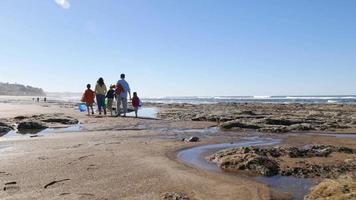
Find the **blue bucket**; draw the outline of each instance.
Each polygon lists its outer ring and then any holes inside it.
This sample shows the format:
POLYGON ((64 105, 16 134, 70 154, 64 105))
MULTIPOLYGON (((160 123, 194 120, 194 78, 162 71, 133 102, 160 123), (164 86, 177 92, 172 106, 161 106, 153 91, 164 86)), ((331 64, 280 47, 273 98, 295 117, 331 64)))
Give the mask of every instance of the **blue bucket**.
POLYGON ((85 112, 87 108, 85 104, 80 104, 79 107, 80 112, 85 112))

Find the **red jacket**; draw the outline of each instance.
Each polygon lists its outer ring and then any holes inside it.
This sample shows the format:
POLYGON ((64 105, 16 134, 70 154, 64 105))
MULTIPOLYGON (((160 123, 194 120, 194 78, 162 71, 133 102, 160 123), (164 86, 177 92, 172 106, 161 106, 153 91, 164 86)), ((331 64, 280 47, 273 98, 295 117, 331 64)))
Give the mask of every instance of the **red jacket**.
POLYGON ((140 101, 141 100, 137 97, 133 97, 132 100, 132 106, 135 107, 139 107, 140 101))
POLYGON ((82 100, 80 101, 87 103, 87 104, 91 104, 94 103, 95 93, 95 92, 90 89, 87 89, 84 94, 83 93, 82 100))

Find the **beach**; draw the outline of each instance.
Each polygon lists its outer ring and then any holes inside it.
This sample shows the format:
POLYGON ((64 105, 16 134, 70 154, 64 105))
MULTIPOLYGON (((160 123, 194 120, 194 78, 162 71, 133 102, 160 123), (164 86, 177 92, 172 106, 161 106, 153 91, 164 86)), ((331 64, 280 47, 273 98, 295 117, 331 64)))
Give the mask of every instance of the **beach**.
MULTIPOLYGON (((271 187, 249 175, 224 173, 205 170, 181 160, 177 155, 183 150, 203 145, 227 143, 235 143, 256 138, 268 138, 278 141, 274 146, 332 145, 336 147, 356 148, 356 137, 342 137, 355 133, 355 105, 320 105, 246 104, 215 104, 203 105, 181 104, 160 104, 146 103, 145 107, 158 109, 157 119, 148 117, 138 118, 128 117, 88 116, 84 113, 80 113, 76 104, 63 102, 37 103, 26 97, 1 97, 0 102, 0 121, 10 126, 27 121, 40 121, 45 128, 51 130, 38 133, 5 135, 0 138, 0 181, 3 190, 0 194, 0 199, 175 199, 239 199, 293 199, 293 195, 275 187, 271 187), (282 126, 291 126, 297 124, 311 129, 302 128, 290 130, 282 126), (290 121, 265 121, 268 119, 286 119, 290 121), (191 137, 197 137, 199 142, 188 142, 191 137), (238 121, 226 129, 224 124, 238 121), (309 125, 304 121, 298 121, 309 118, 309 125), (262 126, 255 130, 252 125, 262 126), (239 123, 251 125, 242 127, 239 123), (265 122, 278 123, 272 125, 265 122), (335 136, 329 133, 340 134, 335 136), (272 131, 279 129, 284 131, 272 131)), ((347 159, 355 159, 355 154, 348 154, 347 159)), ((332 156, 329 160, 341 162, 343 161, 332 156)), ((352 169, 342 175, 353 173, 352 169)), ((325 178, 316 178, 317 183, 325 178)))

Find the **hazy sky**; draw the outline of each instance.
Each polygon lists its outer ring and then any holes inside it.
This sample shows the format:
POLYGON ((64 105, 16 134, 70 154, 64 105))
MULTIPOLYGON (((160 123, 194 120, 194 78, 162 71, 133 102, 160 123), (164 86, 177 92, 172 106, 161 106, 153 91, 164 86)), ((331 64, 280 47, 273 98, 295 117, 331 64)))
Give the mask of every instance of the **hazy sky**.
POLYGON ((107 83, 114 83, 122 72, 126 73, 130 86, 142 96, 169 96, 188 95, 201 96, 224 95, 265 95, 356 94, 356 0, 350 0, 178 0, 0 0, 0 82, 16 82, 41 87, 48 91, 63 91, 80 92, 84 90, 87 83, 95 83, 98 77, 103 77, 107 83))

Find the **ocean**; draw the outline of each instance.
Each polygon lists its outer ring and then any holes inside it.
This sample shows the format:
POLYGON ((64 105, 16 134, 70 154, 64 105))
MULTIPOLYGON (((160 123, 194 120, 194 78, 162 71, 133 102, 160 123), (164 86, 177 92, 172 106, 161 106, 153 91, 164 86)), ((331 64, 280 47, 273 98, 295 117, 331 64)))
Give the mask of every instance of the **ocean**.
MULTIPOLYGON (((170 104, 175 103, 203 104, 228 103, 254 103, 283 104, 299 103, 302 104, 356 104, 356 95, 328 95, 326 96, 206 96, 174 97, 141 97, 142 102, 170 104)), ((49 101, 72 102, 80 102, 81 97, 82 93, 48 93, 47 97, 49 101)))

